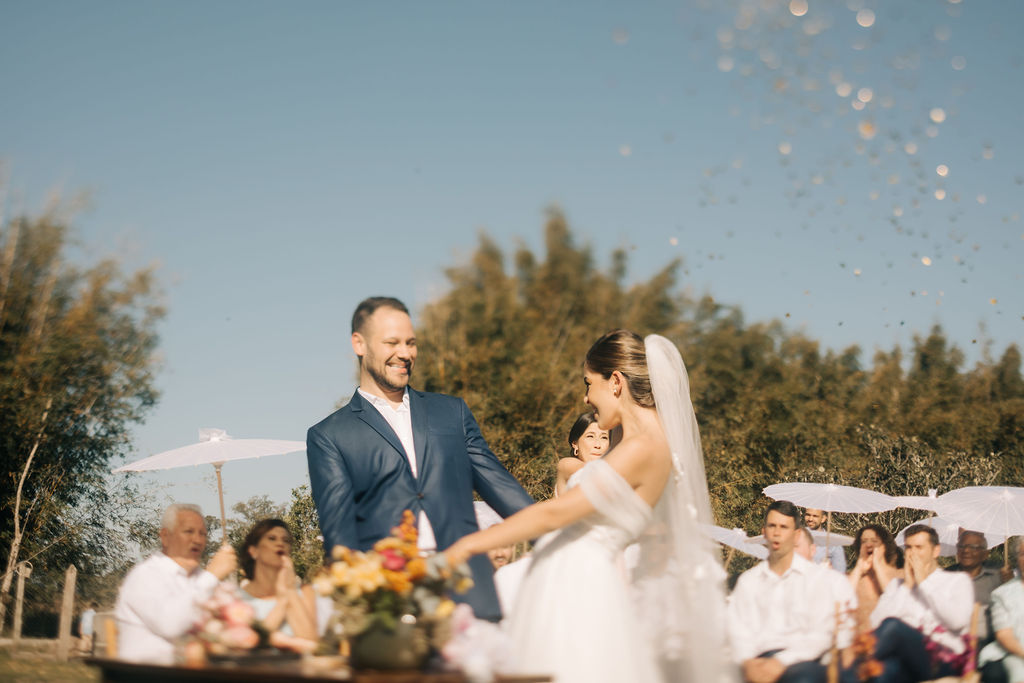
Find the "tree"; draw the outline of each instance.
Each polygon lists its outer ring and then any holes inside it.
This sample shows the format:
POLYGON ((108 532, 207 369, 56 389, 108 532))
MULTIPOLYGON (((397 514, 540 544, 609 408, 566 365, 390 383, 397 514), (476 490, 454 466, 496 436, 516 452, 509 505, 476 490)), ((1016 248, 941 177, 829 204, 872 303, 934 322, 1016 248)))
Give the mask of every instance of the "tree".
MULTIPOLYGON (((157 395, 153 385, 156 341, 155 325, 164 312, 158 304, 153 269, 145 269, 124 276, 115 259, 107 259, 87 268, 74 264, 65 255, 70 239, 66 220, 54 209, 38 217, 18 216, 0 225, 0 463, 4 476, 0 478, 0 538, 7 550, 1 595, 7 598, 18 559, 81 546, 97 531, 106 528, 124 509, 107 483, 108 462, 130 448, 129 430, 154 405, 157 395)), ((5 602, 0 604, 0 629, 5 618, 5 602)))
POLYGON ((452 290, 423 310, 419 323, 420 355, 415 382, 426 390, 461 395, 474 412, 490 445, 510 471, 536 499, 549 497, 558 458, 568 453, 567 432, 578 415, 585 411, 580 362, 597 336, 616 327, 630 327, 642 333, 669 330, 676 319, 678 303, 672 289, 678 264, 672 263, 645 283, 625 287, 625 256, 620 252, 614 253, 609 275, 595 267, 589 248, 575 246, 563 214, 552 208, 545 227, 545 252, 543 261, 522 246, 515 255, 515 274, 507 272, 503 252, 488 236, 482 234, 478 250, 467 264, 446 270, 452 290))

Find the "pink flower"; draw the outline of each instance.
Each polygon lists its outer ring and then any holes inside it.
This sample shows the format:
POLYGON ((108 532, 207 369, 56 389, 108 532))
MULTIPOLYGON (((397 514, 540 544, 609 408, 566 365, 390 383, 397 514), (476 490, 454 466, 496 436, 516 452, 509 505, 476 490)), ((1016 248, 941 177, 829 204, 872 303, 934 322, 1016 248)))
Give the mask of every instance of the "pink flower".
POLYGON ((259 644, 259 636, 253 629, 247 626, 232 626, 225 631, 221 639, 224 645, 233 649, 251 649, 255 647, 259 644))
POLYGON ((392 549, 386 549, 380 552, 383 558, 382 564, 383 568, 392 571, 401 571, 405 566, 407 561, 405 557, 401 555, 392 549))
POLYGON ((247 603, 238 601, 227 605, 222 610, 223 619, 231 626, 249 626, 253 620, 255 615, 253 608, 247 603))

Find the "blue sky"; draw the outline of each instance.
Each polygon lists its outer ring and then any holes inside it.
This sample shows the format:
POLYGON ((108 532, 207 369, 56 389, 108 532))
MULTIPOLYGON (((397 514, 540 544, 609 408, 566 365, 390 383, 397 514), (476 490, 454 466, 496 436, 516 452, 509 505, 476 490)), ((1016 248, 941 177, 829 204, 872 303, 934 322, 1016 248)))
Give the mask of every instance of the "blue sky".
MULTIPOLYGON (((387 293, 417 309, 445 291, 443 269, 469 256, 482 229, 510 250, 521 242, 539 249, 545 208, 556 203, 602 264, 615 247, 628 247, 632 277, 643 280, 676 256, 685 259, 681 286, 742 307, 749 321, 779 318, 833 349, 859 344, 863 360, 940 324, 972 362, 1024 338, 1022 108, 1024 6, 1014 1, 808 2, 757 2, 392 2, 6 2, 0 8, 0 154, 8 180, 8 211, 38 211, 55 188, 66 198, 88 191, 90 205, 74 219, 84 262, 115 254, 131 267, 158 263, 169 313, 161 328, 161 402, 136 433, 137 458, 192 442, 199 427, 222 427, 235 437, 298 439, 354 388, 347 320, 364 296, 387 293)), ((225 465, 228 504, 263 492, 280 501, 306 478, 304 455, 225 465)), ((169 496, 215 508, 211 468, 145 476, 169 496)))

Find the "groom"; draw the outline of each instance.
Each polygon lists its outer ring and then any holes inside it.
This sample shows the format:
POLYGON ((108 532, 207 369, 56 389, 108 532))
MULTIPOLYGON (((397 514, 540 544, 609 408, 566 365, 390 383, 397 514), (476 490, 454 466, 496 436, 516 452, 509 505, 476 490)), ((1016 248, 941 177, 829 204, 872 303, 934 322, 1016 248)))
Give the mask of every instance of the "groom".
MULTIPOLYGON (((347 404, 307 431, 307 454, 311 485, 327 552, 337 545, 365 551, 398 524, 403 510, 409 509, 417 516, 420 548, 424 553, 446 548, 462 536, 477 530, 473 504, 473 490, 504 517, 534 502, 489 449, 470 410, 461 398, 412 390, 408 385, 417 355, 416 340, 408 310, 401 301, 388 297, 373 297, 360 302, 352 318, 352 347, 359 360, 359 386, 347 404)), ((475 585, 467 594, 454 597, 470 604, 478 618, 497 620, 501 617, 489 562, 485 554, 469 560, 475 585)))

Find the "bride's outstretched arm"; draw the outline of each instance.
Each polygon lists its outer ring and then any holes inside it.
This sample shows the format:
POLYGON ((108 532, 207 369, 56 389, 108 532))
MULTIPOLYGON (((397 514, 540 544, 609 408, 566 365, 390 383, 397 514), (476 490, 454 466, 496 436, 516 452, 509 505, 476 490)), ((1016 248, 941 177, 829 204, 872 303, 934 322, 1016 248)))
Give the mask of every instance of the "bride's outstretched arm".
MULTIPOLYGON (((459 564, 472 556, 496 548, 534 539, 546 533, 569 525, 595 512, 596 508, 584 492, 582 486, 577 486, 552 499, 531 505, 509 517, 502 523, 463 537, 444 552, 450 564, 459 564)), ((646 489, 652 476, 663 486, 667 473, 660 471, 666 469, 667 455, 661 458, 664 462, 652 468, 651 455, 655 450, 647 440, 638 439, 633 441, 624 441, 603 460, 612 468, 642 496, 648 493, 646 489)), ((660 492, 660 487, 649 502, 652 506, 660 492)))
POLYGON ((474 555, 486 552, 491 549, 537 538, 545 533, 567 526, 593 513, 595 508, 580 488, 576 487, 555 498, 531 505, 509 517, 503 522, 487 529, 464 536, 446 550, 444 554, 449 563, 453 565, 462 563, 474 555))

